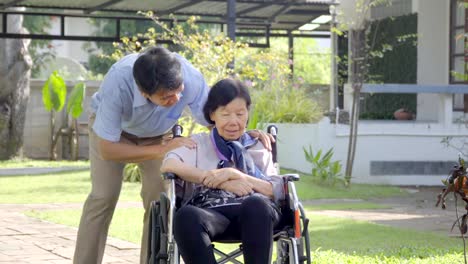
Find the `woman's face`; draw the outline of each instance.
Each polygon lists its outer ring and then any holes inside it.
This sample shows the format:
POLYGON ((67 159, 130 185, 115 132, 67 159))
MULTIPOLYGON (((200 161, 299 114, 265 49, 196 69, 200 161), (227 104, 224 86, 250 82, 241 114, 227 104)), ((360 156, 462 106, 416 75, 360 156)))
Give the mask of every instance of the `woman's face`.
POLYGON ((247 124, 248 116, 248 110, 246 102, 243 98, 238 97, 226 105, 218 107, 214 112, 210 114, 210 119, 214 122, 220 136, 227 140, 237 140, 244 132, 247 124))

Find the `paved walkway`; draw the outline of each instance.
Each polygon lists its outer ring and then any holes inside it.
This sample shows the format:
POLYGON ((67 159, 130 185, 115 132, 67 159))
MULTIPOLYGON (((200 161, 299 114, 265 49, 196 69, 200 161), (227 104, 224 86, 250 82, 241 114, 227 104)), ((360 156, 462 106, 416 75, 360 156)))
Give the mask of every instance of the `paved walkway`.
MULTIPOLYGON (((54 264, 71 263, 75 244, 77 229, 62 225, 47 222, 25 216, 22 212, 29 210, 40 210, 74 208, 81 208, 80 204, 65 205, 61 204, 51 205, 34 205, 0 204, 0 264, 25 264, 29 263, 42 264, 54 264)), ((108 237, 103 263, 114 264, 139 263, 139 245, 118 239, 108 237)))

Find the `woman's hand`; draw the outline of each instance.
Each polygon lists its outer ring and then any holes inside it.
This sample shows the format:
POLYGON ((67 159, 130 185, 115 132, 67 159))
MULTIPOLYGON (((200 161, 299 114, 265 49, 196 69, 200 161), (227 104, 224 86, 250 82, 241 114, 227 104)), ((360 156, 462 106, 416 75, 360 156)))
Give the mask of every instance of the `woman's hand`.
POLYGON ((247 181, 243 179, 237 179, 235 180, 230 180, 223 183, 219 186, 219 188, 233 193, 237 195, 238 196, 244 196, 252 193, 253 192, 253 188, 252 184, 247 181))
POLYGON ((206 186, 210 188, 219 188, 221 184, 230 180, 235 180, 244 178, 245 176, 243 173, 236 169, 232 168, 221 168, 223 169, 218 169, 207 171, 205 171, 202 183, 206 186))
POLYGON ((247 131, 247 132, 251 137, 258 138, 263 144, 268 151, 271 151, 272 149, 271 143, 276 141, 275 140, 274 137, 270 134, 262 131, 260 130, 249 130, 251 131, 247 131))

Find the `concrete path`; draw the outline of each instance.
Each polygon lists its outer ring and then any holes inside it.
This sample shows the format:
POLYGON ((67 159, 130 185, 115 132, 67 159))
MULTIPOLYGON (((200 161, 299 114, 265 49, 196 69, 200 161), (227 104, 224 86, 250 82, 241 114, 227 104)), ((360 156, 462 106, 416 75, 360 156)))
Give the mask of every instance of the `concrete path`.
MULTIPOLYGON (((40 264, 53 264, 72 263, 72 258, 75 244, 77 229, 62 225, 47 222, 25 216, 22 212, 29 210, 38 210, 63 209, 76 207, 81 208, 81 205, 32 205, 0 204, 0 264, 25 264, 29 263, 40 264)), ((140 247, 133 243, 108 237, 103 263, 113 264, 138 263, 140 247)))

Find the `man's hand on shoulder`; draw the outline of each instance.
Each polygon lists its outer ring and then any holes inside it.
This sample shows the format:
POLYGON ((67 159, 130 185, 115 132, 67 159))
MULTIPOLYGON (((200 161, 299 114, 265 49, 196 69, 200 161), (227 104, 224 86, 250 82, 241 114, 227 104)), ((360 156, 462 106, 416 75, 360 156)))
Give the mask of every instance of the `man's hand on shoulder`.
POLYGON ((175 138, 171 138, 173 139, 163 141, 164 153, 165 154, 170 151, 178 148, 184 146, 190 149, 192 149, 196 148, 196 142, 190 138, 182 137, 177 137, 175 138))
POLYGON ((250 130, 246 132, 252 137, 257 138, 262 142, 262 143, 268 151, 272 151, 272 147, 271 143, 276 141, 275 140, 274 137, 270 134, 260 130, 250 130))

